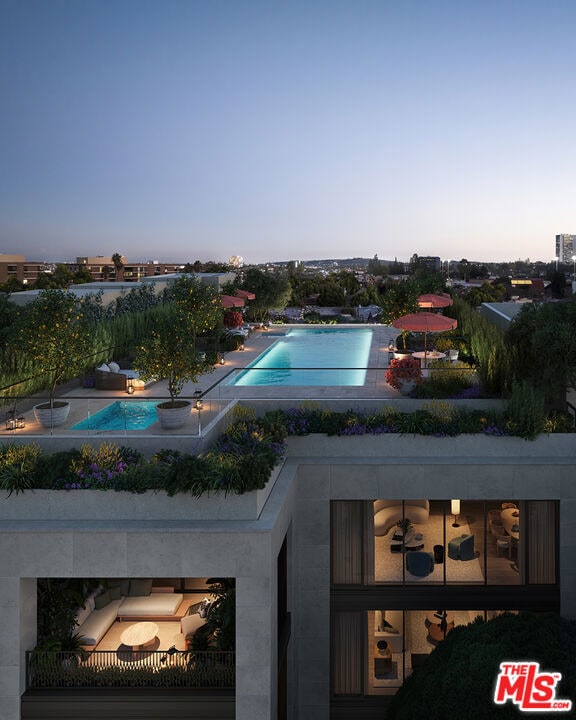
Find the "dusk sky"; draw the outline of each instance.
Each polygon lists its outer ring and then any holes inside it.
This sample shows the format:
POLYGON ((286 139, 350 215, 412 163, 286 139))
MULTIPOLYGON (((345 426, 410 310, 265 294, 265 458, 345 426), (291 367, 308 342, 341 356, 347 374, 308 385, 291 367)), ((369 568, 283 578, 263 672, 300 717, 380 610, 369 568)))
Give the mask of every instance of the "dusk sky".
POLYGON ((31 260, 72 260, 79 255, 123 253, 129 260, 222 261, 239 254, 249 263, 363 256, 407 260, 413 253, 468 260, 552 260, 556 233, 576 233, 576 2, 572 0, 403 0, 277 0, 0 0, 0 253, 23 253, 31 260))

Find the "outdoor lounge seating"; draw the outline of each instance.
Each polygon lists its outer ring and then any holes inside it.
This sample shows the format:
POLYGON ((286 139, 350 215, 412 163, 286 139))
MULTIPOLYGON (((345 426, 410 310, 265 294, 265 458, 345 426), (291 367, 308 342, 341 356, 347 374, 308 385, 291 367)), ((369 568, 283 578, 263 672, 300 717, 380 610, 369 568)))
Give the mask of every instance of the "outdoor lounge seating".
POLYGON ((76 617, 76 632, 84 638, 83 644, 93 646, 97 644, 116 620, 128 617, 171 617, 175 615, 184 597, 181 593, 151 593, 152 580, 133 579, 134 580, 110 581, 107 591, 101 586, 86 598, 84 607, 77 610, 76 617))
POLYGON ((148 384, 139 379, 139 375, 137 371, 130 369, 122 369, 115 361, 108 364, 104 363, 97 368, 95 372, 95 387, 97 390, 116 391, 127 391, 128 381, 131 381, 131 385, 135 390, 145 388, 148 384))
POLYGON ((113 373, 109 371, 103 371, 99 369, 96 369, 95 374, 95 387, 97 390, 114 391, 120 390, 125 392, 127 379, 125 375, 120 373, 113 373))

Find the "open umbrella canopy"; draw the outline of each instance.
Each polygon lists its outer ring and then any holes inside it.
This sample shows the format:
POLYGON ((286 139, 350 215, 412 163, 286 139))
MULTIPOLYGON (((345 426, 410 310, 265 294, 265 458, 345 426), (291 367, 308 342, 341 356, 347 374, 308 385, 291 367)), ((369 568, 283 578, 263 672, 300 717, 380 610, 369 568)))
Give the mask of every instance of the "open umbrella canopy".
POLYGON ((428 312, 421 312, 399 317, 392 322, 393 327, 406 331, 425 333, 425 353, 427 348, 427 336, 428 332, 443 332, 457 328, 457 320, 446 316, 428 312))
POLYGON ((255 293, 245 290, 237 290, 236 293, 238 297, 243 298, 247 300, 254 300, 256 296, 255 293))
POLYGON ((391 324, 396 328, 408 331, 425 333, 430 332, 441 332, 457 328, 457 320, 446 316, 428 312, 420 312, 413 314, 402 316, 394 320, 391 324))
POLYGON ((244 298, 226 295, 221 295, 220 297, 221 303, 224 308, 243 307, 245 302, 244 298))
POLYGON ((418 297, 418 306, 425 308, 438 308, 451 306, 453 302, 452 298, 446 293, 439 294, 423 294, 418 297))

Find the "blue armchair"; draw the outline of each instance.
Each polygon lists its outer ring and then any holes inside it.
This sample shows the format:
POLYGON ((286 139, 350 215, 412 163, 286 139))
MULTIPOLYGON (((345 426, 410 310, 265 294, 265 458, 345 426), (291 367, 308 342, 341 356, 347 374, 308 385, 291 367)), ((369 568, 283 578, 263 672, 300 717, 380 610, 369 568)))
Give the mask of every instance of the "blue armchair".
POLYGON ((473 559, 475 557, 474 542, 474 535, 464 534, 449 541, 448 552, 449 558, 456 560, 462 560, 464 561, 473 559))
POLYGON ((429 575, 434 570, 434 559, 432 554, 424 551, 411 551, 406 554, 406 570, 415 576, 422 577, 429 575))

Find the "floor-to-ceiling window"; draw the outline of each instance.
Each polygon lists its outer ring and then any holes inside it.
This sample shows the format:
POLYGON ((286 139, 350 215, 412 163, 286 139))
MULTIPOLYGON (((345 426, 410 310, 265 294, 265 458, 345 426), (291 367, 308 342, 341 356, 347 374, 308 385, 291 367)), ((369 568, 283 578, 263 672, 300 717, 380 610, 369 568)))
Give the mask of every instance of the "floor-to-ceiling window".
POLYGON ((478 616, 489 620, 495 613, 558 609, 558 503, 554 501, 496 499, 488 501, 449 498, 409 500, 340 500, 332 502, 331 568, 332 572, 331 615, 332 692, 334 699, 394 694, 414 669, 455 626, 469 624, 478 616))

